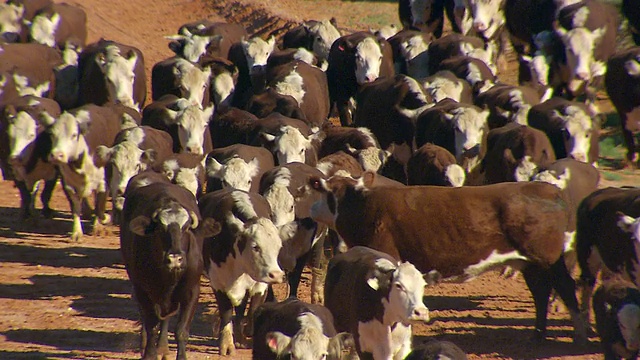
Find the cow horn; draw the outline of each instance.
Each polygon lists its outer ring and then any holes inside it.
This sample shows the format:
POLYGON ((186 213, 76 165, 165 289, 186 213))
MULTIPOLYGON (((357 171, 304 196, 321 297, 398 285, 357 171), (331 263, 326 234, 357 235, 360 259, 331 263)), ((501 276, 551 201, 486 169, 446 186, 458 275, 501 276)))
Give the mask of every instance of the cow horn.
POLYGON ((191 218, 192 222, 191 227, 192 229, 196 229, 199 225, 199 222, 197 214, 196 214, 193 210, 189 212, 189 214, 191 218))

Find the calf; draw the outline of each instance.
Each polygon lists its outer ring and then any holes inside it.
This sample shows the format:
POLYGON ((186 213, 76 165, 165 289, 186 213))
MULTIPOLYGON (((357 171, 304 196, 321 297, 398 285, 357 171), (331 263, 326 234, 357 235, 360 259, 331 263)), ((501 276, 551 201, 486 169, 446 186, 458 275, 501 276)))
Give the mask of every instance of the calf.
POLYGON ((336 330, 353 333, 358 355, 369 353, 375 359, 403 359, 411 350, 411 329, 410 320, 429 321, 429 311, 422 301, 424 294, 425 281, 414 265, 408 262, 400 262, 388 254, 362 246, 356 246, 345 253, 337 255, 329 261, 325 287, 325 306, 331 311, 335 320, 336 330))
POLYGON ((407 177, 408 185, 424 185, 447 186, 458 187, 463 186, 466 178, 465 170, 457 164, 456 159, 449 151, 442 147, 431 143, 427 143, 421 147, 412 155, 407 164, 407 177))
POLYGON ((258 306, 266 291, 266 284, 283 282, 284 273, 278 264, 277 259, 282 243, 278 230, 270 219, 271 211, 267 202, 261 195, 234 189, 223 189, 205 195, 198 201, 203 218, 211 218, 222 224, 222 230, 217 236, 205 238, 204 251, 205 271, 215 295, 221 317, 219 347, 221 356, 231 355, 235 352, 234 333, 238 341, 242 342, 240 321, 244 315, 244 308, 236 310, 236 320, 232 321, 233 307, 238 307, 248 292, 252 296, 251 307, 258 306))
POLYGON ((156 63, 153 67, 151 76, 152 96, 153 101, 159 100, 163 95, 170 94, 187 99, 191 104, 206 107, 210 104, 209 86, 211 74, 211 68, 203 68, 182 58, 177 57, 173 57, 156 63))
POLYGON ((353 128, 349 127, 326 127, 323 129, 325 137, 320 146, 318 156, 322 158, 335 152, 342 151, 356 158, 364 170, 376 172, 381 168, 390 154, 386 151, 381 149, 375 135, 366 127, 353 128))
POLYGON ((318 65, 322 70, 326 70, 328 66, 328 59, 330 51, 332 45, 341 35, 337 28, 336 19, 332 18, 333 19, 320 21, 310 20, 286 32, 282 38, 282 44, 283 48, 304 48, 312 51, 317 57, 318 61, 318 65))
POLYGON ((195 198, 187 191, 175 185, 160 183, 155 183, 131 191, 126 198, 123 211, 123 225, 120 232, 120 244, 126 270, 133 286, 134 296, 139 306, 142 323, 142 355, 145 360, 156 359, 159 352, 164 358, 168 353, 168 339, 165 331, 170 317, 179 312, 175 335, 178 345, 176 359, 185 359, 190 326, 195 312, 200 290, 200 278, 203 271, 203 238, 217 235, 221 229, 220 223, 210 218, 202 220, 195 198), (161 322, 163 330, 159 336, 157 328, 161 322))
POLYGON ((640 346, 640 291, 635 284, 621 279, 615 279, 606 280, 593 294, 593 306, 596 323, 596 328, 599 336, 605 359, 608 360, 637 358, 640 346))
POLYGON ((179 98, 173 95, 167 95, 145 107, 142 113, 142 125, 147 125, 168 132, 171 136, 173 140, 173 152, 178 153, 183 152, 198 155, 202 155, 211 151, 213 147, 210 133, 208 129, 209 120, 213 114, 213 104, 203 110, 199 105, 194 105, 187 100, 179 98))
POLYGON ((640 131, 640 99, 632 94, 640 92, 640 47, 634 47, 627 50, 619 52, 611 57, 607 64, 607 71, 605 75, 605 86, 610 99, 619 115, 623 136, 624 143, 627 150, 626 158, 628 166, 637 166, 640 159, 640 147, 636 139, 640 131))
POLYGON ((141 51, 134 47, 112 41, 102 39, 97 42, 90 44, 81 52, 78 63, 79 83, 79 94, 78 105, 92 103, 98 105, 118 102, 130 107, 140 110, 144 105, 146 97, 146 78, 143 55, 141 51))
POLYGON ((174 154, 164 158, 153 166, 153 170, 166 176, 169 181, 173 183, 181 186, 192 192, 197 199, 204 193, 204 189, 206 182, 206 173, 203 166, 204 158, 202 155, 198 155, 186 153, 174 154))
POLYGON ((241 144, 236 144, 227 147, 217 148, 211 151, 207 156, 206 162, 207 182, 207 192, 229 187, 245 191, 258 192, 260 185, 260 180, 263 174, 275 166, 273 156, 267 149, 261 147, 257 147, 241 144))
POLYGON ((490 112, 488 120, 489 128, 492 129, 503 126, 507 123, 514 122, 524 125, 528 125, 528 115, 531 107, 540 103, 541 99, 539 94, 536 89, 526 86, 496 85, 476 97, 474 102, 476 106, 489 108, 490 112))
POLYGON ((334 321, 330 311, 322 305, 316 304, 308 304, 294 298, 290 298, 278 303, 265 303, 255 311, 255 323, 253 335, 253 358, 269 360, 279 359, 288 355, 296 359, 322 359, 333 360, 348 359, 355 356, 355 347, 353 336, 348 333, 337 333, 334 327, 334 321))
POLYGON ((543 131, 549 138, 554 150, 556 159, 568 157, 584 162, 597 163, 598 157, 599 124, 594 122, 586 106, 583 104, 559 98, 552 98, 531 108, 528 115, 528 124, 532 127, 543 131), (592 145, 596 148, 591 149, 592 145))
POLYGON ((329 63, 326 74, 328 83, 331 107, 336 105, 342 125, 352 125, 352 117, 349 107, 350 99, 354 97, 362 85, 373 82, 379 77, 390 77, 394 75, 392 53, 390 46, 385 40, 377 39, 373 34, 366 32, 358 32, 341 37, 334 42, 329 53, 329 63))
MULTIPOLYGON (((508 264, 523 266, 523 275, 533 296, 536 309, 535 336, 540 339, 545 338, 547 308, 550 292, 555 289, 569 310, 574 323, 576 341, 586 340, 585 324, 579 317, 578 303, 575 296, 575 284, 564 263, 565 236, 570 214, 561 190, 554 186, 537 182, 515 183, 455 188, 422 186, 370 188, 376 174, 366 172, 360 180, 334 177, 328 180, 312 179, 310 185, 324 197, 312 207, 312 218, 335 229, 349 246, 365 246, 385 252, 394 258, 413 263, 420 272, 428 274, 431 281, 441 277, 453 281, 468 281, 488 270, 508 264), (487 225, 468 232, 468 223, 479 223, 487 225), (534 226, 530 221, 531 217, 540 220, 534 226), (454 202, 456 211, 450 212, 454 202), (362 214, 356 219, 354 213, 362 214)), ((342 312, 358 309, 370 309, 374 306, 344 306, 344 300, 338 300, 337 305, 342 312)), ((337 293, 353 294, 354 284, 337 293)), ((345 319, 347 314, 333 312, 336 319, 345 319)), ((331 276, 330 269, 327 275, 327 295, 331 276)), ((327 297, 326 306, 334 310, 327 297)))
POLYGON ((53 3, 48 6, 39 10, 31 21, 29 39, 31 42, 35 42, 55 48, 62 49, 71 46, 82 48, 86 45, 87 35, 88 31, 87 26, 87 15, 84 9, 78 6, 65 3, 53 3))
POLYGON ((514 123, 510 123, 502 127, 491 130, 487 136, 487 149, 481 165, 485 183, 489 184, 518 181, 529 181, 539 168, 545 168, 556 160, 555 154, 548 138, 544 132, 531 127, 514 123))

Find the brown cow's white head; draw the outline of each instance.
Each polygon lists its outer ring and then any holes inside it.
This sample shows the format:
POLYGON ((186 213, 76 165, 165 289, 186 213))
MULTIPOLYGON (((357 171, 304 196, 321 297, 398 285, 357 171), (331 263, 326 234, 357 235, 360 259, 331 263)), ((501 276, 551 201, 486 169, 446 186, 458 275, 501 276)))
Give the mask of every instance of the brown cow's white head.
POLYGON ((312 48, 314 54, 318 57, 318 61, 321 65, 327 61, 332 44, 341 36, 335 25, 329 20, 324 20, 316 22, 307 28, 309 32, 314 38, 312 48))
POLYGON ((20 34, 22 30, 22 21, 25 9, 23 4, 4 3, 0 5, 0 33, 4 34, 7 33, 20 34))
POLYGON ((278 165, 283 165, 288 163, 297 162, 306 163, 307 151, 313 147, 313 141, 322 135, 318 132, 308 137, 303 135, 298 128, 288 125, 285 126, 282 126, 276 134, 263 133, 263 137, 268 141, 274 143, 273 150, 278 160, 278 165))
POLYGON ((255 158, 248 162, 238 157, 231 158, 222 164, 213 157, 207 157, 206 164, 207 175, 221 180, 223 188, 229 187, 241 190, 248 191, 250 190, 253 182, 253 178, 257 175, 260 169, 259 166, 259 160, 255 158))
POLYGON ((60 23, 61 19, 60 14, 56 13, 52 14, 49 18, 48 14, 43 13, 34 17, 30 26, 30 36, 34 42, 51 47, 56 47, 55 34, 60 23))
POLYGON ((554 116, 559 118, 564 122, 564 126, 563 132, 565 145, 568 155, 579 161, 588 162, 588 155, 590 151, 593 122, 589 114, 580 107, 575 105, 569 105, 561 112, 554 109, 554 116))
POLYGON ((495 33, 503 25, 505 21, 503 8, 504 6, 504 0, 467 0, 473 21, 473 28, 477 31, 482 34, 484 38, 488 39, 492 38, 495 33))
POLYGON ((358 85, 373 82, 379 77, 382 60, 382 50, 380 44, 372 37, 367 37, 357 44, 355 48, 355 74, 358 85))
POLYGON ((422 35, 415 35, 404 42, 400 44, 400 51, 406 62, 407 70, 407 75, 408 75, 415 79, 423 78, 429 75, 428 70, 428 61, 429 59, 427 49, 428 51, 429 44, 422 35))
POLYGON ((561 27, 555 29, 565 46, 565 50, 569 72, 568 86, 570 91, 574 93, 578 91, 587 83, 595 77, 604 75, 606 71, 606 64, 594 58, 595 49, 607 31, 605 27, 597 29, 592 31, 583 27, 579 27, 568 30, 561 27))
POLYGON ((271 186, 264 190, 262 194, 269 204, 272 210, 272 219, 275 225, 279 227, 292 222, 295 218, 295 199, 289 190, 289 188, 291 177, 291 171, 285 167, 280 167, 274 175, 274 181, 271 186))
POLYGON ((170 43, 168 47, 176 53, 176 54, 193 63, 197 63, 202 55, 206 54, 208 46, 214 46, 222 40, 222 35, 203 35, 193 34, 185 27, 183 27, 180 34, 165 36, 166 39, 176 41, 176 43, 170 43))
POLYGON ((274 50, 275 46, 275 37, 272 36, 266 41, 257 36, 246 40, 241 41, 250 74, 256 74, 263 71, 269 57, 274 50))
POLYGON ((467 107, 459 107, 444 116, 451 121, 455 130, 455 142, 456 158, 460 159, 463 154, 479 147, 482 142, 484 134, 486 130, 488 117, 490 113, 489 109, 481 110, 476 107, 469 106, 467 107))
POLYGON ((209 123, 210 119, 213 114, 214 106, 211 105, 203 110, 197 105, 192 105, 188 100, 182 99, 176 104, 181 110, 175 111, 167 108, 166 111, 173 120, 173 123, 178 126, 178 135, 180 144, 181 152, 190 153, 200 155, 204 155, 204 148, 205 132, 209 123))
POLYGON ((20 111, 16 113, 14 107, 9 105, 5 108, 5 112, 4 116, 7 122, 6 132, 7 132, 9 143, 9 159, 19 157, 25 148, 35 140, 38 131, 38 122, 30 115, 25 111, 20 111))
POLYGON ((193 105, 201 106, 203 103, 204 96, 209 86, 211 73, 211 68, 207 67, 203 69, 186 60, 180 59, 175 65, 173 69, 173 73, 180 85, 181 97, 186 99, 193 105))
POLYGON ((105 49, 104 53, 101 53, 96 59, 106 78, 115 93, 115 100, 126 106, 139 110, 140 104, 136 104, 133 96, 135 77, 135 68, 138 61, 138 57, 135 51, 131 50, 124 56, 121 53, 120 48, 116 45, 108 45, 105 49))
MULTIPOLYGON (((75 116, 69 112, 65 112, 60 115, 57 120, 50 119, 45 121, 53 124, 46 130, 51 134, 52 148, 50 154, 50 160, 56 163, 66 163, 70 161, 78 160, 84 153, 88 152, 88 147, 84 136, 88 128, 90 121, 90 115, 85 109, 77 112, 75 116)), ((45 114, 40 115, 46 119, 51 117, 45 114)))

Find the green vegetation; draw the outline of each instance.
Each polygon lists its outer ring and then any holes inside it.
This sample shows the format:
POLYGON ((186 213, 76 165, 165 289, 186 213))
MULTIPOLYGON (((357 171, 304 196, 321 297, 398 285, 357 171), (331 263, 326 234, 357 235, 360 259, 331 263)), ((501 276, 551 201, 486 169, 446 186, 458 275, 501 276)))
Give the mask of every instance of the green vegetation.
POLYGON ((611 172, 607 171, 601 171, 601 174, 604 179, 608 181, 620 181, 622 178, 622 176, 616 173, 611 172))

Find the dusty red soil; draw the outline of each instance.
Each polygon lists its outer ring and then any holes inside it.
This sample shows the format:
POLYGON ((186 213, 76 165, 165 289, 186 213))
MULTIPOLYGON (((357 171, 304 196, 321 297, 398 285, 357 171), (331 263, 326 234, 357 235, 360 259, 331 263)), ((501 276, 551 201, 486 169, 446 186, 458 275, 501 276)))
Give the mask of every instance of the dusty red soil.
MULTIPOLYGON (((138 346, 139 331, 137 308, 130 295, 130 285, 123 267, 119 250, 118 229, 112 226, 112 236, 96 237, 86 235, 80 243, 68 242, 71 224, 67 201, 57 188, 51 206, 59 212, 59 216, 36 224, 20 222, 18 216, 19 197, 11 182, 0 182, 0 316, 0 359, 139 359, 138 346)), ((521 277, 503 279, 493 272, 467 284, 445 284, 425 290, 425 302, 432 311, 433 320, 428 324, 416 324, 414 330, 416 343, 431 337, 453 341, 475 358, 523 359, 527 358, 580 359, 600 358, 597 338, 591 336, 588 346, 576 346, 571 343, 571 326, 567 314, 552 312, 549 317, 549 340, 542 344, 529 343, 534 317, 533 302, 521 277)), ((395 2, 368 2, 267 0, 153 0, 83 0, 75 2, 87 10, 89 17, 90 42, 103 37, 139 47, 144 54, 148 73, 155 62, 172 55, 163 36, 173 33, 183 23, 204 18, 242 22, 252 32, 263 34, 304 19, 338 17, 338 23, 349 29, 365 29, 365 18, 382 14, 397 22, 395 2), (268 3, 270 11, 258 9, 268 3)), ((189 354, 190 359, 218 359, 216 343, 212 337, 211 322, 216 305, 207 283, 203 279, 200 305, 190 333, 189 354)), ((638 184, 638 172, 620 174, 620 180, 607 184, 638 184)), ((308 301, 309 277, 306 273, 302 285, 303 297, 308 301)), ((250 350, 240 350, 234 359, 250 359, 250 350)), ((176 350, 171 338, 171 349, 176 350)))

